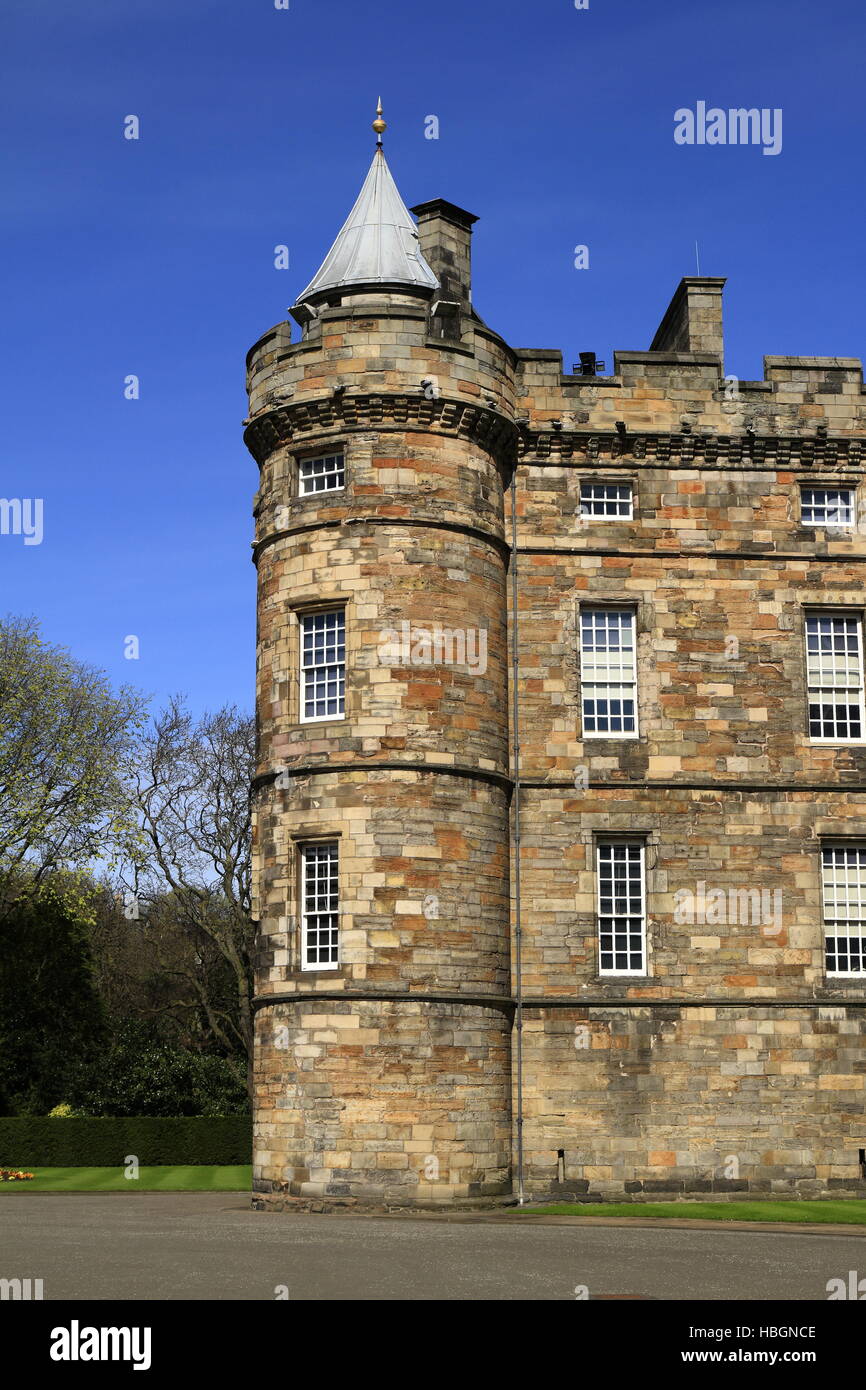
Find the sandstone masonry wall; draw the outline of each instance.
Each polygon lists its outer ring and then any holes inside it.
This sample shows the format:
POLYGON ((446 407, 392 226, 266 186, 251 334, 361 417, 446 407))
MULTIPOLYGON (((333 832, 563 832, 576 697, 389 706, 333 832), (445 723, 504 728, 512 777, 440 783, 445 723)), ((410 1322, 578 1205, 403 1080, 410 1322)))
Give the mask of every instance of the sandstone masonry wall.
POLYGON ((255 1190, 259 1202, 396 1204, 499 1200, 515 1190, 515 1002, 522 997, 525 1191, 642 1200, 655 1194, 863 1193, 866 1137, 865 979, 826 977, 819 849, 826 838, 866 839, 866 745, 813 744, 807 739, 804 618, 817 605, 863 612, 865 394, 858 360, 768 357, 762 382, 727 377, 721 354, 721 281, 684 281, 650 352, 616 352, 610 377, 564 375, 559 352, 511 349, 468 307, 468 214, 450 254, 460 274, 458 337, 442 338, 427 306, 411 295, 359 293, 321 307, 296 343, 286 323, 265 334, 247 358, 251 409, 245 438, 261 469, 254 554, 259 570, 258 698, 261 759, 256 783, 255 910, 258 919, 255 1190), (631 606, 638 617, 639 738, 583 738, 578 614, 586 602, 631 606), (599 975, 593 854, 598 836, 639 835, 647 842, 648 972, 646 977, 599 975), (346 606, 347 704, 345 721, 300 723, 297 678, 299 616, 322 604, 346 606), (299 970, 299 846, 325 836, 340 844, 342 959, 338 971, 299 970), (382 633, 402 625, 484 631, 485 669, 382 661, 382 633), (773 903, 770 919, 679 921, 677 894, 701 886, 773 903), (821 482, 858 490, 858 523, 844 531, 802 525, 798 489, 821 482), (515 785, 510 664, 517 617, 522 973, 515 978, 515 785), (582 518, 579 487, 584 480, 632 482, 633 520, 582 518), (345 453, 345 490, 298 497, 299 461, 328 449, 345 453), (511 476, 517 492, 517 552, 511 551, 511 476))

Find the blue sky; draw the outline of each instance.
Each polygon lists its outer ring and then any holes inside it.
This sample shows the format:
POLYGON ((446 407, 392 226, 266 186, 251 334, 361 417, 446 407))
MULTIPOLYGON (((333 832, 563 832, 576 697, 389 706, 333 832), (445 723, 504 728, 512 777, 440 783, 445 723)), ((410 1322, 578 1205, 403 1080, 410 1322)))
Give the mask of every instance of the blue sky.
POLYGON ((251 708, 254 677, 254 571, 249 559, 256 469, 242 442, 245 351, 286 309, 318 266, 356 195, 373 153, 371 121, 380 91, 389 125, 385 153, 407 204, 443 196, 475 213, 474 300, 481 315, 516 347, 562 348, 567 370, 580 349, 646 348, 681 275, 694 273, 698 240, 702 274, 726 276, 727 369, 743 378, 761 377, 763 353, 864 356, 864 54, 866 19, 861 0, 594 1, 578 12, 572 0, 294 1, 283 11, 270 0, 78 0, 4 0, 0 36, 6 64, 3 80, 3 497, 44 498, 44 540, 37 547, 0 535, 0 578, 6 611, 36 614, 48 639, 161 699, 182 690, 196 711, 233 701, 251 708), (673 141, 674 111, 704 100, 709 106, 783 109, 783 151, 773 158, 754 147, 682 147, 673 141), (128 114, 141 118, 140 140, 122 138, 128 114), (290 247, 290 269, 274 269, 275 245, 290 247), (140 400, 123 399, 128 374, 140 377, 140 400), (575 245, 589 246, 590 269, 574 269, 575 245), (124 637, 140 638, 139 660, 124 660, 124 637), (427 116, 439 117, 439 140, 425 139, 427 116))

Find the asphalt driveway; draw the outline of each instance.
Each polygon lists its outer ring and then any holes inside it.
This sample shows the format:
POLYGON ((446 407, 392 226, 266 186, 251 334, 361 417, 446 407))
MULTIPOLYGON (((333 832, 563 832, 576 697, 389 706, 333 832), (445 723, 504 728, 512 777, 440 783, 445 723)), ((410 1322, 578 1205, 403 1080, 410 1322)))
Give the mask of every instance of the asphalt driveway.
POLYGON ((253 1212, 244 1193, 62 1195, 20 1193, 0 1198, 0 1278, 42 1278, 45 1299, 335 1300, 573 1300, 583 1288, 593 1297, 627 1296, 668 1300, 827 1300, 827 1282, 856 1270, 866 1277, 866 1235, 804 1232, 540 1224, 518 1216, 459 1221, 253 1212))

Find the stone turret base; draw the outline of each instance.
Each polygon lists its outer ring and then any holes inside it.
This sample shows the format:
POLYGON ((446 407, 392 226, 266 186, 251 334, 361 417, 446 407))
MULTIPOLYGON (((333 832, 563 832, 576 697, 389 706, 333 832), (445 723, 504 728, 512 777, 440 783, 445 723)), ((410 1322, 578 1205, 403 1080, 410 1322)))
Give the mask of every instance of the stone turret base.
POLYGON ((599 1183, 591 1191, 588 1182, 553 1184, 545 1191, 531 1190, 527 1195, 527 1201, 534 1205, 556 1202, 581 1204, 614 1203, 727 1202, 749 1201, 866 1199, 866 1180, 835 1178, 821 1180, 793 1179, 738 1179, 649 1180, 628 1182, 623 1184, 599 1183))
POLYGON ((517 1198, 508 1194, 497 1197, 457 1199, 439 1203, 402 1201, 395 1199, 384 1199, 380 1202, 352 1198, 328 1197, 323 1198, 297 1197, 282 1193, 253 1193, 251 1202, 254 1211, 338 1214, 378 1214, 402 1212, 409 1213, 446 1215, 450 1212, 488 1212, 517 1205, 517 1198))
MULTIPOLYGON (((866 1180, 830 1179, 826 1181, 804 1180, 696 1180, 678 1183, 660 1181, 632 1182, 617 1189, 605 1184, 605 1191, 591 1191, 571 1185, 553 1185, 548 1191, 527 1193, 526 1205, 535 1207, 552 1203, 590 1205, 618 1204, 762 1201, 822 1201, 866 1199, 866 1180)), ((436 1203, 383 1198, 377 1201, 346 1197, 299 1197, 284 1193, 257 1193, 252 1193, 251 1206, 255 1211, 337 1214, 433 1213, 443 1216, 453 1213, 492 1212, 517 1206, 517 1197, 512 1194, 480 1198, 462 1198, 436 1203)))

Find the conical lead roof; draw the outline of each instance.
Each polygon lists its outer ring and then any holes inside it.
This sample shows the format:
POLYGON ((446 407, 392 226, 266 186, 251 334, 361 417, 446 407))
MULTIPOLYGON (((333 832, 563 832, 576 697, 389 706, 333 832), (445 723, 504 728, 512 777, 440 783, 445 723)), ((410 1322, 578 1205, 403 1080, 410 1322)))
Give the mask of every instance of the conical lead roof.
POLYGON ((377 148, 371 166, 356 202, 318 272, 298 298, 299 303, 321 292, 361 285, 403 285, 431 291, 440 287, 436 276, 421 254, 416 226, 399 193, 381 148, 377 148))

